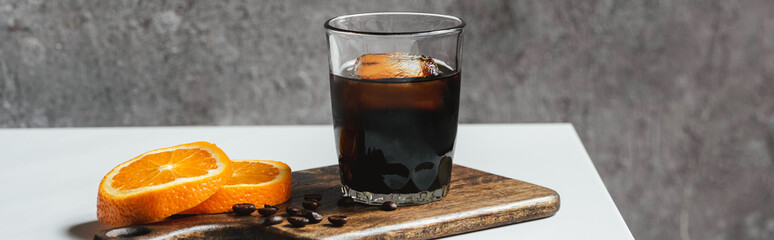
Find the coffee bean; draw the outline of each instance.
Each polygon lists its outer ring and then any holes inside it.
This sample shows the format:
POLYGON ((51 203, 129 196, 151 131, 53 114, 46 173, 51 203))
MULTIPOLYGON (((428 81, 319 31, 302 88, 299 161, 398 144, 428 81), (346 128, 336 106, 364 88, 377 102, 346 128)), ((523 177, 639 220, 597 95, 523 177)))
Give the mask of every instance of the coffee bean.
POLYGON ((307 218, 309 221, 312 224, 321 222, 323 218, 319 213, 312 211, 305 211, 303 216, 307 218))
POLYGON ((288 218, 288 222, 295 227, 302 227, 309 223, 309 220, 306 218, 297 216, 293 216, 288 218))
POLYGON ((278 210, 279 208, 278 207, 266 204, 264 204, 264 208, 273 208, 278 210))
POLYGON ((308 200, 313 199, 319 201, 323 200, 322 199, 322 195, 320 194, 305 194, 304 197, 305 200, 308 200))
POLYGON ((287 207, 286 210, 289 216, 300 216, 301 214, 302 209, 301 208, 293 207, 287 207))
POLYGON ((311 200, 307 200, 302 203, 303 208, 310 210, 317 210, 318 206, 319 208, 319 204, 317 201, 311 200))
POLYGON ((256 208, 254 204, 248 203, 239 203, 241 204, 236 204, 232 206, 232 209, 237 216, 245 216, 249 215, 256 210, 256 208))
POLYGON ((274 215, 276 216, 272 216, 265 219, 264 222, 265 225, 273 225, 281 223, 284 221, 283 217, 282 217, 278 215, 274 215))
POLYGON ((258 213, 263 216, 270 216, 276 213, 278 209, 276 208, 260 208, 262 209, 258 209, 258 213))
POLYGON ((347 223, 348 217, 343 215, 335 215, 333 216, 329 216, 328 218, 329 222, 335 226, 342 226, 347 223))
POLYGON ((354 201, 351 197, 342 197, 342 198, 338 200, 337 205, 340 206, 350 206, 354 205, 355 202, 354 201))
POLYGON ((393 211, 397 209, 397 205, 394 202, 390 201, 386 201, 388 202, 384 202, 381 206, 381 209, 385 211, 393 211))

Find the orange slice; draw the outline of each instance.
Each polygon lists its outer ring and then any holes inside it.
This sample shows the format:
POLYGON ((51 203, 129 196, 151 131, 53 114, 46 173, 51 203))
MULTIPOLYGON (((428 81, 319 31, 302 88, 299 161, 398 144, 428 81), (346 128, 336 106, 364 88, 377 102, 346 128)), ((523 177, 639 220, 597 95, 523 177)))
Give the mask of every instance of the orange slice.
POLYGON ((197 206, 180 213, 184 214, 219 213, 232 211, 232 205, 240 203, 253 203, 260 209, 264 204, 275 205, 285 202, 291 198, 291 169, 284 163, 276 161, 264 160, 232 160, 233 170, 233 175, 229 181, 216 193, 207 200, 197 206))
POLYGON ((224 152, 213 144, 205 142, 195 142, 147 152, 119 165, 110 171, 102 180, 99 186, 97 208, 97 216, 100 221, 112 225, 126 225, 153 222, 198 205, 214 194, 232 177, 232 165, 230 160, 224 152))

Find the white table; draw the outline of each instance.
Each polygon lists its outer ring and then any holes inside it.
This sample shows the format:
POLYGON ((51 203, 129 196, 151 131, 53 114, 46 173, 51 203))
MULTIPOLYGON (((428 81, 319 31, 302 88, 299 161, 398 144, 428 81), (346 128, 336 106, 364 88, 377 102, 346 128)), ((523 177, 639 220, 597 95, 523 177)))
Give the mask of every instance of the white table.
MULTIPOLYGON (((200 140, 216 143, 233 159, 272 159, 287 162, 294 171, 337 164, 332 126, 189 127, 96 128, 54 129, 0 129, 0 150, 3 166, 0 170, 0 231, 6 239, 90 239, 97 230, 108 227, 96 220, 96 198, 98 185, 102 177, 116 165, 149 150, 200 140)), ((554 189, 561 195, 561 207, 557 214, 549 218, 506 226, 452 237, 456 239, 590 239, 634 239, 600 178, 572 125, 568 124, 489 124, 485 125, 460 125, 454 161, 458 164, 533 183, 554 189)))

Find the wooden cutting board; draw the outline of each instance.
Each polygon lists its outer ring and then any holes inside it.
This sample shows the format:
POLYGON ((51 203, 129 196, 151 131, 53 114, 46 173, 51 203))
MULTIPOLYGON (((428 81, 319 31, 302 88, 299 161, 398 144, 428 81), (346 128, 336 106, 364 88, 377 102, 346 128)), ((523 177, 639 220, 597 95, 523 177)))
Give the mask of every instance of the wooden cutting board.
POLYGON ((256 212, 250 216, 240 217, 230 213, 202 215, 176 216, 155 223, 102 230, 95 235, 95 239, 189 239, 193 238, 224 239, 286 239, 290 238, 307 239, 421 239, 441 237, 553 216, 558 211, 560 203, 559 195, 551 189, 528 183, 457 165, 453 166, 450 192, 443 200, 423 205, 399 207, 396 211, 381 211, 378 206, 357 205, 346 207, 337 206, 336 202, 341 196, 338 169, 336 165, 324 167, 293 172, 293 194, 290 201, 280 205, 277 214, 287 217, 284 209, 288 206, 301 207, 304 194, 318 193, 323 195, 318 211, 325 218, 321 223, 308 225, 302 228, 294 228, 286 221, 278 225, 266 226, 262 224, 264 219, 256 212), (348 223, 341 227, 333 227, 326 218, 332 215, 347 215, 349 219, 348 223))

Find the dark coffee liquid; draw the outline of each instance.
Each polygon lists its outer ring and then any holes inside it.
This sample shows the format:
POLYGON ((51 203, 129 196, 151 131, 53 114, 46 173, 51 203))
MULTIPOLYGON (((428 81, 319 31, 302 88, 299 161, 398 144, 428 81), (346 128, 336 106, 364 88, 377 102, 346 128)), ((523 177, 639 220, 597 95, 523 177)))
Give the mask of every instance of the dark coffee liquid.
POLYGON ((422 78, 366 80, 339 76, 331 74, 330 79, 333 117, 342 183, 355 190, 377 193, 411 193, 436 190, 448 184, 450 179, 455 140, 457 129, 460 86, 460 73, 442 67, 442 72, 447 73, 436 77, 422 78))

